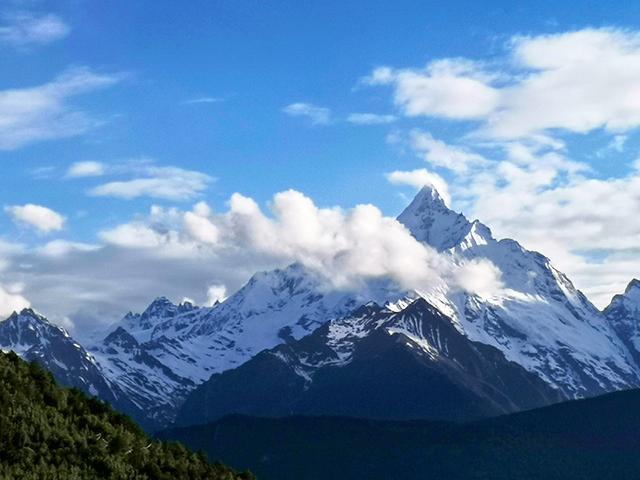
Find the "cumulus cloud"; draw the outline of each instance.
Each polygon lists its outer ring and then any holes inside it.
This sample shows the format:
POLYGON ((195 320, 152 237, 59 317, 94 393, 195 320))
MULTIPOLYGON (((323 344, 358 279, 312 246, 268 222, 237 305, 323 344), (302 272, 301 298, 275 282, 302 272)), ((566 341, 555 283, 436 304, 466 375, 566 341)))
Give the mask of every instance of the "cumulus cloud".
POLYGON ((61 18, 53 14, 38 14, 27 12, 19 12, 21 13, 5 14, 2 18, 2 24, 0 24, 0 43, 22 48, 27 47, 45 45, 64 38, 69 34, 70 28, 61 18))
POLYGON ((390 85, 394 91, 394 101, 404 114, 411 116, 429 116, 480 122, 479 133, 494 138, 510 139, 528 137, 555 129, 584 133, 600 128, 613 132, 622 132, 640 125, 640 88, 637 80, 640 76, 640 35, 636 32, 609 28, 581 30, 549 35, 515 37, 508 43, 506 57, 491 68, 468 59, 446 59, 433 61, 422 69, 395 69, 388 67, 377 68, 365 81, 371 85, 390 85))
POLYGON ((415 240, 404 226, 392 218, 383 216, 379 209, 371 205, 359 205, 348 211, 337 208, 320 208, 300 192, 289 190, 275 195, 270 205, 270 215, 266 214, 253 199, 237 193, 230 198, 228 212, 215 214, 203 203, 196 204, 191 211, 183 212, 173 209, 152 208, 149 220, 121 225, 102 234, 103 240, 119 246, 151 248, 168 256, 182 255, 197 256, 207 252, 219 258, 239 255, 260 258, 260 262, 282 266, 296 262, 314 271, 334 289, 355 289, 368 280, 374 278, 390 278, 406 289, 430 288, 446 277, 456 285, 454 271, 457 267, 429 247, 415 240))
POLYGON ((105 174, 105 165, 100 162, 92 161, 84 161, 80 162, 77 162, 71 165, 68 170, 66 176, 70 178, 90 177, 101 176, 105 174))
POLYGON ((76 68, 68 70, 49 83, 30 88, 10 89, 0 91, 0 150, 13 150, 38 141, 77 136, 98 125, 98 121, 82 110, 73 107, 68 103, 73 97, 116 84, 122 77, 118 75, 96 73, 87 68, 76 68))
POLYGON ((209 208, 203 201, 195 206, 193 212, 186 212, 184 216, 184 222, 186 229, 193 238, 206 244, 217 244, 219 237, 219 232, 217 227, 206 218, 212 213, 209 208))
POLYGON ((42 233, 48 233, 61 230, 64 226, 65 218, 55 211, 43 206, 32 204, 26 204, 21 206, 18 205, 5 207, 5 212, 9 214, 14 222, 31 227, 42 233))
POLYGON ((209 175, 199 172, 176 167, 165 166, 165 167, 150 165, 139 169, 139 178, 127 180, 109 182, 92 188, 88 193, 93 196, 110 196, 123 199, 132 199, 144 196, 161 199, 174 200, 188 200, 202 193, 214 179, 209 175))
POLYGON ((299 102, 290 104, 283 108, 283 112, 288 115, 294 117, 305 117, 309 119, 312 125, 328 125, 331 121, 331 113, 329 109, 324 107, 321 107, 308 103, 299 102))
POLYGON ((389 124, 394 122, 398 119, 395 115, 385 114, 363 113, 352 113, 347 117, 347 121, 354 124, 361 125, 389 124))
POLYGON ((10 256, 10 275, 25 285, 25 292, 35 306, 55 319, 71 319, 75 335, 82 336, 87 326, 115 321, 129 309, 143 309, 149 301, 160 294, 174 299, 193 298, 196 303, 208 304, 240 288, 255 272, 299 263, 317 275, 328 289, 349 290, 363 288, 370 281, 387 278, 403 289, 417 289, 424 292, 445 285, 485 295, 500 283, 499 278, 491 277, 491 270, 457 265, 431 248, 416 241, 402 225, 371 205, 360 205, 348 210, 335 207, 322 209, 300 192, 290 190, 275 194, 266 212, 251 198, 238 194, 231 196, 226 211, 216 212, 201 201, 188 210, 153 206, 148 214, 100 233, 101 245, 76 244, 58 241, 37 249, 13 252, 10 256), (473 276, 475 281, 461 282, 462 276, 473 276), (457 273, 465 267, 465 274, 457 273))

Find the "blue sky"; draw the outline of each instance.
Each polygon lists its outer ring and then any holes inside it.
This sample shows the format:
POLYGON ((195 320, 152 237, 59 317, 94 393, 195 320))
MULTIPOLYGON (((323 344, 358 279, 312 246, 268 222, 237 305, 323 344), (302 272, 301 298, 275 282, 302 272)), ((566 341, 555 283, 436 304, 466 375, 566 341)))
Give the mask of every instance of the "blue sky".
MULTIPOLYGON (((39 249, 54 242, 99 249, 131 246, 113 238, 118 227, 135 223, 173 228, 171 221, 202 201, 214 212, 225 212, 234 191, 254 199, 266 212, 274 194, 294 188, 322 207, 374 204, 386 215, 397 216, 422 180, 444 182, 453 207, 486 221, 498 236, 512 236, 548 255, 601 304, 638 272, 633 241, 640 227, 608 213, 637 207, 635 174, 638 146, 634 80, 640 5, 611 2, 514 2, 334 1, 323 2, 287 1, 96 2, 79 0, 49 2, 32 0, 0 2, 0 128, 0 201, 4 209, 0 218, 7 267, 0 276, 4 289, 44 309, 52 307, 52 292, 34 285, 20 264, 41 265, 39 249), (601 66, 612 71, 611 89, 622 94, 613 102, 600 83, 584 81, 599 65, 580 60, 581 44, 588 55, 631 61, 628 75, 616 64, 601 66), (541 99, 529 84, 540 71, 556 94, 541 99), (545 192, 540 204, 504 201, 505 196, 516 197, 523 188, 531 199, 545 192), (603 213, 585 206, 599 205, 615 191, 622 192, 603 213), (566 99, 571 116, 553 111, 554 98, 566 99), (72 175, 69 169, 76 164, 94 168, 93 175, 72 175), (559 232, 565 225, 574 225, 581 242, 559 232), (28 204, 42 206, 59 216, 21 209, 28 204), (601 240, 622 223, 617 242, 601 240), (566 47, 551 66, 540 64, 566 47), (149 212, 152 207, 164 209, 161 220, 149 212), (457 91, 441 91, 442 85, 460 85, 457 91), (534 41, 555 37, 557 46, 534 41), (547 218, 558 214, 557 224, 547 218)), ((234 279, 226 273, 192 277, 233 290, 256 264, 248 263, 234 279)), ((81 317, 90 307, 89 303, 52 313, 65 318, 81 317)), ((131 300, 136 306, 152 295, 151 287, 131 300)), ((202 301, 205 296, 204 290, 179 292, 202 301)), ((97 304, 115 316, 103 298, 97 304)))

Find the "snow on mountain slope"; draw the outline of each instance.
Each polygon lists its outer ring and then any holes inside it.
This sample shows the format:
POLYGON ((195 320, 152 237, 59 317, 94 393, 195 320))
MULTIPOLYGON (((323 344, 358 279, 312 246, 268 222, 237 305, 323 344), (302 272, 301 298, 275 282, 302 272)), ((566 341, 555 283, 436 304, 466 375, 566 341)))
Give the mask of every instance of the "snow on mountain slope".
POLYGON ((134 337, 121 327, 117 327, 115 331, 109 334, 100 345, 93 347, 92 353, 105 376, 120 389, 135 406, 134 411, 127 411, 139 421, 154 428, 166 425, 172 418, 184 395, 194 387, 194 383, 188 379, 175 374, 170 368, 160 362, 152 355, 134 337))
POLYGON ((178 417, 178 423, 185 424, 203 423, 234 413, 264 416, 281 416, 293 414, 316 415, 343 415, 373 418, 403 419, 418 418, 461 420, 499 414, 548 404, 562 399, 562 395, 534 374, 507 360, 501 352, 493 347, 471 341, 453 327, 452 321, 420 297, 398 312, 371 302, 343 318, 332 320, 304 338, 262 352, 238 368, 214 376, 190 394, 178 417))
POLYGON ((636 361, 640 362, 640 280, 634 279, 628 285, 624 293, 614 296, 611 302, 603 312, 608 321, 633 354, 636 361))
POLYGON ((157 297, 147 308, 142 314, 138 314, 130 312, 120 321, 118 326, 123 328, 139 342, 144 342, 150 340, 157 325, 165 321, 190 312, 198 308, 187 302, 176 305, 165 297, 157 297))
POLYGON ((383 300, 401 297, 387 281, 373 282, 368 290, 353 294, 326 290, 320 280, 300 265, 295 264, 287 268, 255 274, 245 286, 225 301, 212 307, 198 307, 188 304, 175 305, 163 297, 157 299, 141 314, 127 314, 104 340, 90 349, 110 380, 127 392, 138 405, 147 408, 152 419, 166 424, 172 420, 172 414, 189 391, 215 373, 239 366, 261 351, 290 340, 303 337, 330 319, 340 316, 371 299, 383 300))
POLYGON ((640 384, 638 367, 627 348, 598 310, 573 285, 567 277, 552 266, 548 258, 536 252, 528 251, 511 239, 495 240, 489 228, 478 221, 470 222, 462 215, 449 210, 435 190, 426 186, 398 218, 418 240, 424 241, 459 263, 471 260, 488 260, 500 270, 504 287, 498 292, 482 297, 455 290, 446 285, 419 292, 430 302, 454 319, 458 328, 472 339, 499 348, 507 358, 538 374, 550 383, 572 396, 591 395, 640 384))

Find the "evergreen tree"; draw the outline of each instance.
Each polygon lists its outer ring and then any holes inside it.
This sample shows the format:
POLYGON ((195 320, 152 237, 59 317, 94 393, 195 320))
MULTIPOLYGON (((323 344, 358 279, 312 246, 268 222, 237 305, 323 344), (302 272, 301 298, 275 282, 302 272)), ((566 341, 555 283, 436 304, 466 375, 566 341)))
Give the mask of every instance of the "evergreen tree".
POLYGON ((140 428, 127 417, 112 410, 110 406, 94 398, 89 398, 77 389, 64 389, 57 386, 52 376, 34 363, 28 364, 12 353, 0 353, 0 479, 32 479, 36 480, 59 479, 163 480, 194 479, 221 480, 248 480, 254 477, 248 473, 238 473, 220 464, 210 464, 203 455, 192 453, 180 444, 155 441, 147 437, 140 428))

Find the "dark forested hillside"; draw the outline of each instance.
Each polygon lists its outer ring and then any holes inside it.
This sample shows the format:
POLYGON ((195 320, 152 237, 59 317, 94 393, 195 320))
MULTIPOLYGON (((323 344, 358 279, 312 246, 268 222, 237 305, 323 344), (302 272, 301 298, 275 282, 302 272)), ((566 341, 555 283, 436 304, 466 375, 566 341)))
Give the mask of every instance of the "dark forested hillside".
POLYGON ((51 375, 33 363, 26 363, 13 353, 0 353, 0 478, 5 479, 191 479, 236 480, 252 478, 250 474, 237 474, 223 465, 209 463, 202 455, 193 453, 179 444, 152 441, 127 417, 117 413, 101 401, 87 397, 77 389, 63 389, 56 385, 51 375))
POLYGON ((262 480, 320 480, 345 477, 351 480, 424 479, 473 480, 479 479, 494 480, 602 480, 639 479, 640 472, 640 389, 614 393, 591 399, 567 402, 543 408, 465 424, 422 421, 381 421, 334 417, 308 417, 262 418, 238 416, 226 417, 214 423, 170 430, 160 433, 160 437, 184 441, 193 448, 203 449, 214 458, 220 456, 236 468, 250 468, 262 480))

